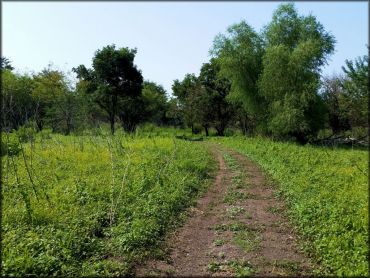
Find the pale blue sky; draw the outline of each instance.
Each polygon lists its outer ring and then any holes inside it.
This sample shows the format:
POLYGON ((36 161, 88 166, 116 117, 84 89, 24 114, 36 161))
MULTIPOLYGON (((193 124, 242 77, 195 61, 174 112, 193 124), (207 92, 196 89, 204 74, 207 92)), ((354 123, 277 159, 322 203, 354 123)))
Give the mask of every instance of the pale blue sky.
MULTIPOLYGON (((72 67, 84 64, 90 67, 94 52, 103 46, 114 43, 118 46, 137 47, 138 51, 135 61, 145 78, 163 85, 167 91, 171 93, 171 86, 174 79, 182 79, 186 73, 198 74, 201 65, 209 60, 208 52, 216 35, 220 32, 224 32, 228 26, 244 19, 258 31, 271 20, 272 13, 281 2, 152 2, 30 2, 2 2, 2 55, 9 58, 18 72, 39 71, 52 62, 57 68, 68 72, 72 67)), ((367 53, 368 35, 368 2, 297 2, 296 6, 300 14, 308 15, 311 11, 328 31, 332 32, 337 41, 335 53, 324 70, 324 74, 340 72, 345 59, 351 59, 367 53)))

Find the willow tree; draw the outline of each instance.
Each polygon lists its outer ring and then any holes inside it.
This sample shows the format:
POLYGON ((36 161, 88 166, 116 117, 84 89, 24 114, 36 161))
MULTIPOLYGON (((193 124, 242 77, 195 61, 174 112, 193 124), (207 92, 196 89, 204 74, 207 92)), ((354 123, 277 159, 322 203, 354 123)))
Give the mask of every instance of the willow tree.
POLYGON ((217 62, 220 67, 220 74, 224 77, 231 81, 231 88, 228 100, 237 106, 242 106, 244 111, 257 125, 261 126, 264 120, 264 114, 260 112, 263 111, 265 101, 263 96, 261 96, 258 90, 258 79, 262 69, 262 58, 264 51, 262 37, 249 25, 244 20, 239 23, 230 26, 225 34, 220 34, 215 38, 211 52, 212 56, 217 58, 217 62))
POLYGON ((334 50, 335 39, 323 26, 313 15, 305 16, 299 16, 293 4, 285 4, 279 6, 273 15, 272 21, 264 28, 263 35, 265 46, 265 53, 262 60, 263 68, 258 84, 260 94, 268 101, 268 129, 272 134, 280 137, 293 136, 299 141, 305 142, 309 136, 314 135, 324 125, 324 106, 321 99, 318 95, 318 91, 320 84, 320 75, 322 66, 326 64, 329 56, 334 50))

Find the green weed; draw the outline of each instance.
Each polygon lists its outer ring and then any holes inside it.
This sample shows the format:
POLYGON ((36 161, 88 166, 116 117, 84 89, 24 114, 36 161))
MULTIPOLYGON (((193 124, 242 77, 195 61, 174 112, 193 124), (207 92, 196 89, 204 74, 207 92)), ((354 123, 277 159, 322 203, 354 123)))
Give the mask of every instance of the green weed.
POLYGON ((155 137, 149 137, 146 133, 135 136, 128 136, 118 132, 114 137, 103 131, 96 135, 64 136, 45 131, 34 135, 31 141, 14 141, 19 151, 15 152, 12 144, 8 144, 8 148, 2 159, 3 216, 2 221, 2 272, 8 276, 108 276, 120 276, 128 274, 133 263, 157 252, 161 241, 168 230, 173 228, 179 220, 182 213, 206 187, 210 172, 214 167, 211 156, 201 144, 174 139, 165 134, 155 137))
POLYGON ((304 146, 288 143, 275 142, 269 139, 240 137, 235 136, 226 138, 211 138, 215 141, 246 155, 260 165, 275 182, 280 194, 285 200, 288 207, 288 214, 301 234, 307 240, 306 249, 314 255, 323 267, 317 274, 326 274, 350 276, 364 276, 368 274, 368 228, 369 224, 368 205, 368 151, 338 148, 318 147, 308 145, 304 146))

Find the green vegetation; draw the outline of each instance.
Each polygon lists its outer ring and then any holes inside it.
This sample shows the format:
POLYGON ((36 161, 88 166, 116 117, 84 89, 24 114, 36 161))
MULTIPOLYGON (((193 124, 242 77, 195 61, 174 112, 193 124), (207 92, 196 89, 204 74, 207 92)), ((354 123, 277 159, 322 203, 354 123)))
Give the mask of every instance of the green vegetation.
POLYGON ((234 273, 236 277, 246 277, 251 276, 254 272, 252 267, 249 262, 245 261, 240 262, 233 260, 229 260, 231 261, 226 261, 222 263, 220 262, 212 262, 207 266, 208 271, 213 272, 230 272, 234 273))
POLYGON ((245 209, 243 207, 237 206, 231 206, 226 209, 226 214, 227 214, 229 218, 233 219, 236 218, 237 215, 241 214, 245 215, 245 209))
POLYGON ((214 246, 220 246, 224 245, 225 241, 221 239, 216 239, 214 242, 214 246))
POLYGON ((286 260, 282 260, 280 261, 276 261, 274 262, 274 266, 283 270, 283 271, 284 272, 279 274, 286 275, 294 275, 294 274, 299 272, 300 271, 300 267, 298 263, 296 262, 286 260))
POLYGON ((322 266, 323 270, 315 270, 319 273, 330 273, 338 275, 367 275, 368 271, 368 175, 368 153, 364 150, 316 147, 308 145, 301 146, 290 143, 275 142, 269 139, 238 137, 230 137, 215 140, 246 155, 261 165, 268 175, 276 181, 279 192, 284 198, 289 208, 290 217, 307 241, 307 251, 312 252, 322 266))
MULTIPOLYGON (((114 137, 104 133, 99 135, 66 136, 53 134, 45 131, 36 134, 30 142, 17 144, 18 151, 2 157, 3 173, 3 204, 2 235, 3 273, 7 275, 23 276, 30 275, 120 275, 129 273, 132 263, 151 254, 155 254, 166 231, 176 224, 179 215, 192 201, 199 191, 204 188, 211 167, 210 156, 204 146, 163 136, 151 137, 143 133, 135 137, 125 136, 118 132, 114 137)), ((16 134, 11 133, 12 141, 16 142, 16 134)))
MULTIPOLYGON (((368 229, 368 152, 353 147, 353 143, 368 145, 368 55, 345 61, 342 76, 322 77, 321 70, 334 51, 335 39, 313 15, 300 16, 292 3, 280 5, 262 30, 256 31, 244 20, 231 26, 215 38, 210 51, 212 58, 200 68, 199 75, 186 74, 182 80, 174 80, 172 97, 159 84, 145 79, 134 62, 138 50, 111 44, 97 50, 93 56, 91 69, 81 65, 72 69, 77 75, 77 81, 68 73, 48 67, 37 73, 21 73, 13 68, 9 59, 1 56, 1 126, 2 138, 0 151, 2 162, 2 269, 5 276, 98 276, 130 274, 135 262, 161 255, 160 246, 165 234, 182 220, 181 214, 204 188, 215 162, 204 144, 191 142, 204 140, 203 135, 229 136, 240 134, 257 137, 253 138, 239 136, 211 139, 248 156, 261 166, 278 185, 278 192, 286 201, 290 217, 305 240, 306 250, 315 256, 321 268, 315 270, 317 274, 354 275, 368 275, 369 268, 368 229), (352 148, 330 148, 317 145, 331 143, 351 144, 352 148), (275 142, 272 138, 291 142, 275 142)), ((245 213, 243 208, 235 205, 242 200, 264 198, 245 192, 247 175, 232 156, 225 154, 226 165, 235 173, 223 200, 229 205, 224 215, 234 220, 245 213)), ((232 230, 235 243, 249 251, 258 245, 258 235, 242 222, 214 226, 216 234, 232 230)), ((254 272, 247 262, 210 263, 209 271, 231 270, 243 277, 254 272)), ((289 262, 280 262, 277 266, 293 273, 297 267, 289 262)), ((281 213, 279 208, 269 207, 271 213, 281 213)), ((210 210, 218 204, 210 202, 210 210)), ((229 176, 224 174, 223 179, 229 181, 229 176)), ((214 245, 224 244, 220 239, 214 245)))

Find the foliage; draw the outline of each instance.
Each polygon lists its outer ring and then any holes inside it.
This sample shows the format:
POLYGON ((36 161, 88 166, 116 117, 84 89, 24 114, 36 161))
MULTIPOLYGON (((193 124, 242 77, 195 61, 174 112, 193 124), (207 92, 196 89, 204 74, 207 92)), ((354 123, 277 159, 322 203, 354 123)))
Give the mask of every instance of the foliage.
POLYGON ((260 133, 273 135, 282 138, 294 137, 299 141, 304 142, 308 140, 310 136, 315 136, 318 130, 323 127, 324 119, 324 106, 321 99, 317 94, 319 87, 320 70, 334 49, 335 38, 326 31, 313 15, 305 16, 299 16, 293 4, 281 4, 274 13, 271 21, 260 34, 256 32, 244 21, 229 27, 226 34, 221 34, 216 37, 211 52, 219 61, 222 74, 231 81, 231 91, 229 100, 242 107, 246 116, 240 118, 243 127, 246 127, 245 119, 249 119, 253 123, 248 126, 255 129, 260 133))
POLYGON ((10 70, 10 71, 14 70, 14 68, 11 64, 10 60, 6 57, 0 57, 0 69, 1 71, 6 70, 10 70))
POLYGON ((228 79, 220 77, 220 66, 214 58, 208 63, 204 63, 200 71, 199 81, 201 89, 196 102, 198 108, 197 111, 198 119, 206 129, 206 134, 208 137, 208 127, 213 126, 217 131, 217 135, 222 136, 232 117, 233 113, 233 107, 228 103, 226 99, 228 96, 230 89, 230 83, 228 79))
POLYGON ((93 69, 88 69, 83 65, 73 68, 81 82, 80 88, 85 88, 87 93, 92 93, 95 101, 108 114, 111 128, 112 135, 115 131, 115 126, 116 116, 120 115, 123 126, 128 128, 126 131, 131 131, 136 125, 137 117, 132 117, 126 120, 127 115, 131 115, 132 109, 132 105, 138 105, 140 101, 143 78, 141 73, 134 64, 134 60, 136 53, 136 49, 122 48, 116 49, 114 45, 109 45, 99 50, 97 50, 92 60, 93 69))
POLYGON ((254 121, 259 123, 264 120, 261 117, 261 111, 264 106, 264 100, 258 91, 257 82, 262 69, 262 58, 264 51, 262 37, 249 25, 244 20, 239 23, 231 26, 227 29, 226 34, 220 34, 215 38, 211 52, 212 55, 217 58, 220 69, 223 76, 231 81, 231 89, 229 99, 232 103, 241 105, 245 114, 249 114, 249 117, 253 117, 254 121))
POLYGON ((328 124, 334 134, 337 134, 350 128, 349 119, 345 112, 343 105, 344 97, 343 82, 343 77, 334 75, 330 77, 324 77, 322 83, 322 95, 321 95, 326 107, 328 115, 328 124))
POLYGON ((368 127, 368 114, 369 92, 369 77, 368 56, 366 55, 362 57, 359 57, 353 61, 349 60, 346 60, 346 67, 341 67, 346 75, 346 77, 343 83, 344 92, 344 96, 342 105, 345 112, 345 115, 349 118, 350 124, 352 128, 359 127, 368 127))
POLYGON ((2 258, 3 274, 20 276, 37 275, 45 276, 56 275, 68 276, 93 275, 128 275, 133 263, 149 255, 154 253, 164 235, 178 220, 178 216, 191 202, 198 192, 204 188, 210 167, 210 156, 205 148, 198 144, 170 138, 164 132, 162 137, 154 137, 144 134, 133 137, 117 132, 113 138, 103 129, 100 135, 66 136, 46 133, 46 130, 37 134, 34 141, 19 145, 23 149, 16 155, 2 157, 3 210, 2 229, 2 258))
POLYGON ((158 125, 162 125, 167 122, 166 113, 168 109, 168 102, 166 92, 163 86, 157 84, 149 81, 145 81, 143 85, 142 95, 144 104, 146 117, 146 121, 154 123, 158 125))
POLYGON ((199 89, 197 78, 194 74, 187 74, 182 81, 175 79, 172 86, 173 94, 178 98, 179 107, 184 119, 184 121, 188 126, 192 128, 192 131, 194 131, 194 126, 197 122, 196 115, 196 106, 195 97, 198 93, 199 89))
POLYGON ((217 141, 246 155, 261 165, 266 172, 277 182, 279 192, 286 200, 291 218, 306 240, 306 247, 308 251, 313 253, 323 269, 316 269, 317 273, 349 276, 366 276, 369 270, 368 265, 368 219, 368 152, 359 150, 337 149, 309 146, 311 145, 302 146, 286 143, 274 142, 268 139, 239 137, 219 138, 217 141))
POLYGON ((34 82, 30 76, 24 75, 16 74, 9 70, 6 69, 1 72, 2 96, 1 110, 2 114, 1 121, 1 126, 9 131, 13 129, 16 129, 27 122, 29 119, 33 117, 35 113, 34 108, 34 101, 32 97, 32 91, 34 86, 34 82))
POLYGON ((203 127, 207 137, 209 134, 209 128, 214 127, 217 131, 217 135, 222 136, 232 117, 233 113, 233 108, 226 100, 230 90, 230 84, 229 80, 220 76, 220 67, 215 59, 211 59, 209 63, 205 63, 203 64, 198 77, 193 74, 187 74, 182 81, 175 80, 172 87, 174 94, 177 98, 179 104, 179 109, 182 113, 186 124, 191 128, 193 133, 199 133, 200 131, 198 127, 203 127))
POLYGON ((294 136, 299 141, 306 141, 309 135, 315 135, 318 130, 323 127, 324 119, 324 111, 322 102, 317 93, 319 88, 320 69, 326 62, 328 57, 334 50, 334 37, 326 31, 313 15, 305 16, 299 16, 293 4, 281 5, 274 13, 272 20, 264 29, 264 38, 266 45, 266 53, 263 58, 263 70, 259 82, 260 93, 269 100, 269 109, 268 130, 273 134, 279 136, 294 136))

